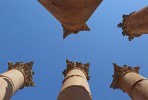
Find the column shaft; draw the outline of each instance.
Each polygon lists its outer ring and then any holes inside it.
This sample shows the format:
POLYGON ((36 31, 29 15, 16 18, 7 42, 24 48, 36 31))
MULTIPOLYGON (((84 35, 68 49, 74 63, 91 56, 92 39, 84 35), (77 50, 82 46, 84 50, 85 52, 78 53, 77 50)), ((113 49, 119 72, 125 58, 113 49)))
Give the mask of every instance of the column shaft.
POLYGON ((113 77, 114 78, 112 83, 111 86, 114 89, 120 89, 128 94, 132 99, 133 100, 148 100, 148 82, 147 78, 144 77, 138 74, 139 72, 139 67, 131 68, 130 66, 124 65, 123 67, 117 66, 119 65, 114 64, 114 72, 115 70, 113 77))
POLYGON ((104 0, 37 0, 56 18, 62 25, 63 29, 63 38, 65 38, 69 35, 72 34, 76 34, 80 31, 90 31, 90 28, 87 26, 86 21, 90 18, 93 13, 101 3, 104 0))
POLYGON ((139 74, 139 68, 140 68, 139 66, 134 68, 132 68, 129 66, 125 65, 122 67, 119 66, 115 64, 113 64, 114 66, 114 70, 113 81, 110 87, 114 89, 120 89, 128 94, 132 99, 133 100, 148 100, 148 80, 144 77, 140 75, 139 74))
POLYGON ((0 76, 0 100, 10 100, 11 96, 18 90, 24 88, 26 85, 26 87, 31 86, 35 86, 35 85, 32 79, 33 71, 32 73, 32 68, 33 62, 26 63, 18 62, 14 63, 16 64, 9 62, 8 63, 8 71, 4 73, 3 72, 0 76))
POLYGON ((89 80, 88 70, 89 68, 89 64, 83 64, 76 62, 77 63, 71 62, 67 60, 66 63, 67 61, 67 67, 63 72, 63 73, 65 77, 65 78, 62 83, 63 83, 62 86, 61 90, 58 97, 58 100, 92 100, 91 94, 88 83, 87 84, 87 80, 89 80))
POLYGON ((90 91, 89 86, 87 82, 86 76, 85 75, 81 70, 77 69, 74 69, 70 71, 67 75, 64 81, 63 80, 63 85, 61 91, 70 86, 83 86, 89 93, 90 91))
POLYGON ((24 81, 24 77, 22 73, 18 70, 11 70, 9 71, 8 71, 0 75, 1 76, 0 79, 0 85, 1 83, 0 88, 1 91, 0 96, 0 100, 8 100, 9 97, 9 100, 11 96, 19 89, 23 87, 24 81))
POLYGON ((127 21, 127 29, 128 29, 130 33, 139 34, 148 34, 148 6, 144 8, 136 12, 135 12, 128 17, 126 23, 127 21))
POLYGON ((123 15, 123 17, 122 15, 123 19, 122 23, 119 23, 118 26, 120 28, 122 28, 123 32, 122 31, 123 36, 127 36, 129 37, 129 41, 131 41, 131 40, 135 38, 133 37, 138 37, 142 35, 143 34, 148 34, 148 6, 146 6, 146 7, 138 11, 132 13, 128 15, 123 15))
POLYGON ((2 75, 0 78, 0 100, 9 100, 13 92, 13 86, 11 82, 8 78, 2 78, 2 75))
POLYGON ((127 92, 129 96, 132 96, 130 97, 134 100, 148 100, 148 80, 144 77, 135 73, 127 73, 126 76, 125 74, 121 80, 121 89, 126 92, 127 92))
POLYGON ((139 82, 138 82, 134 88, 133 88, 132 92, 133 100, 148 100, 148 80, 143 80, 139 82))
MULTIPOLYGON (((142 76, 137 74, 138 73, 131 72, 126 74, 121 78, 121 79, 120 83, 121 82, 120 86, 121 84, 121 89, 126 92, 127 92, 127 94, 133 98, 134 97, 136 96, 133 94, 133 91, 136 87, 139 82, 141 82, 146 79, 146 78, 142 76)), ((142 93, 140 91, 136 91, 140 94, 142 93)), ((143 100, 142 97, 141 100, 143 100)))

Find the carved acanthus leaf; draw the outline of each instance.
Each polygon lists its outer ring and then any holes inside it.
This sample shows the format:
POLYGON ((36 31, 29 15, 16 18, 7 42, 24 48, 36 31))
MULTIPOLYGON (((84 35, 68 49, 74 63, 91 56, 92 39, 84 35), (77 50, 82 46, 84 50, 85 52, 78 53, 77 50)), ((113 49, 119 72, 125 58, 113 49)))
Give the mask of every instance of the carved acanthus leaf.
POLYGON ((113 77, 113 81, 110 86, 110 88, 117 89, 121 88, 120 85, 120 81, 122 77, 126 74, 130 72, 134 72, 138 74, 139 72, 140 67, 139 66, 132 68, 129 66, 125 65, 122 67, 119 66, 114 63, 113 62, 114 70, 114 75, 111 77, 113 77))
POLYGON ((26 86, 26 87, 33 86, 34 88, 35 84, 33 81, 33 77, 34 73, 32 70, 33 62, 24 63, 20 62, 12 63, 13 62, 8 62, 8 70, 12 70, 15 69, 20 71, 20 73, 21 71, 24 76, 24 86, 22 88, 26 86))
POLYGON ((91 79, 90 78, 88 71, 89 73, 89 66, 90 64, 89 63, 85 64, 83 64, 78 62, 74 62, 67 60, 66 59, 67 67, 63 72, 63 74, 66 78, 67 73, 72 70, 75 69, 81 69, 79 70, 83 71, 86 76, 87 80, 91 79))

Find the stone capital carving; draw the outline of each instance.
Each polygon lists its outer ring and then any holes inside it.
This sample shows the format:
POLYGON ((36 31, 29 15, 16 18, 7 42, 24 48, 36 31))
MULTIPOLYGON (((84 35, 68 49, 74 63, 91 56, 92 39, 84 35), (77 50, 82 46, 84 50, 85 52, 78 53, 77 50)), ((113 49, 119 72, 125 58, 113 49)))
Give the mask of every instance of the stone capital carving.
POLYGON ((134 72, 138 74, 139 74, 139 71, 140 67, 139 66, 132 68, 129 66, 125 65, 122 67, 119 66, 114 63, 113 62, 114 70, 114 75, 112 76, 113 78, 113 80, 110 86, 110 88, 117 89, 121 88, 120 85, 120 79, 126 74, 130 72, 134 72))
POLYGON ((63 72, 64 77, 66 77, 67 73, 72 70, 74 69, 78 69, 84 72, 85 75, 88 81, 90 79, 89 72, 88 74, 89 70, 89 66, 90 64, 89 63, 85 64, 80 63, 78 62, 74 62, 67 60, 66 59, 67 67, 63 72))
POLYGON ((131 33, 128 29, 127 22, 128 24, 127 20, 130 16, 131 15, 136 12, 132 12, 132 13, 128 15, 124 15, 122 16, 123 18, 122 22, 117 25, 117 27, 122 28, 123 32, 122 33, 123 36, 128 36, 129 41, 132 41, 130 40, 134 39, 134 37, 138 37, 142 35, 143 34, 139 34, 131 33))
POLYGON ((24 86, 22 88, 26 86, 26 87, 33 86, 34 88, 35 84, 33 81, 33 77, 34 73, 32 70, 33 62, 24 63, 20 62, 12 63, 13 62, 8 62, 8 70, 14 70, 12 69, 19 70, 24 76, 24 86))
POLYGON ((90 31, 90 28, 86 25, 88 24, 84 24, 83 26, 76 28, 78 29, 73 30, 69 29, 63 25, 62 24, 63 30, 63 39, 65 39, 68 35, 72 34, 76 34, 80 31, 90 31))

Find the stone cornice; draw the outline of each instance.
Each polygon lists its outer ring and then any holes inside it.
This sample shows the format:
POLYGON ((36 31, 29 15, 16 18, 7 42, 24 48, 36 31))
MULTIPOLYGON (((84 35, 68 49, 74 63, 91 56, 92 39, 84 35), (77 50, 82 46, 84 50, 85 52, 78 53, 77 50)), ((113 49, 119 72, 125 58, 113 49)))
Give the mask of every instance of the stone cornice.
POLYGON ((20 71, 20 73, 21 71, 24 76, 24 86, 22 88, 26 86, 26 87, 33 86, 34 88, 35 84, 33 81, 33 77, 34 73, 32 70, 33 62, 24 63, 20 62, 12 63, 13 62, 8 62, 8 70, 12 70, 15 69, 20 71))
POLYGON ((123 36, 128 36, 129 41, 132 41, 130 40, 134 39, 134 37, 138 37, 142 35, 141 34, 137 34, 129 32, 127 24, 128 23, 127 20, 130 16, 131 15, 136 12, 132 12, 132 13, 128 15, 124 15, 122 16, 123 18, 122 22, 118 24, 118 26, 116 27, 122 28, 123 32, 122 33, 123 36))
POLYGON ((83 64, 78 62, 74 62, 67 60, 66 59, 67 67, 63 72, 64 77, 66 77, 67 73, 72 70, 75 69, 79 69, 84 72, 85 75, 88 81, 90 79, 89 72, 88 74, 89 70, 89 66, 90 64, 89 63, 85 64, 83 64))
POLYGON ((114 63, 113 62, 114 70, 114 75, 112 76, 113 78, 113 80, 110 86, 110 88, 117 89, 121 88, 120 85, 120 79, 126 74, 130 72, 134 72, 138 74, 139 74, 139 71, 140 67, 139 66, 132 68, 129 66, 125 65, 122 67, 119 66, 114 63))

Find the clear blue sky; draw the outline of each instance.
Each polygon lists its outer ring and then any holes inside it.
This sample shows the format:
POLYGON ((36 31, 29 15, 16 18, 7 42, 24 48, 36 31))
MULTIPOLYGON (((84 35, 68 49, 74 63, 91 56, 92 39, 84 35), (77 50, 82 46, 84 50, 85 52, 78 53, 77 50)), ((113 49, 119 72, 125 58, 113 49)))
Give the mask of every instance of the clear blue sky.
POLYGON ((148 78, 148 60, 148 35, 142 35, 141 37, 137 38, 130 42, 128 41, 127 37, 123 37, 121 34, 122 30, 116 27, 119 22, 121 22, 123 14, 128 14, 134 11, 136 11, 148 5, 148 0, 104 0, 97 10, 95 12, 88 21, 87 23, 91 30, 90 32, 81 32, 77 35, 72 35, 68 36, 64 41, 63 38, 63 32, 61 24, 36 0, 0 0, 0 67, 0 73, 7 71, 7 61, 13 61, 11 62, 21 61, 26 62, 34 60, 33 72, 35 72, 34 79, 36 86, 35 88, 24 88, 23 90, 19 90, 12 98, 11 100, 56 100, 57 97, 62 85, 62 81, 64 78, 62 72, 66 67, 65 59, 68 59, 74 61, 78 61, 84 63, 90 62, 90 72, 91 80, 89 81, 91 92, 92 92, 93 100, 131 100, 128 95, 124 93, 120 90, 113 90, 109 88, 112 81, 113 69, 112 63, 114 62, 120 65, 126 64, 134 67, 139 65, 141 67, 140 74, 148 78))

